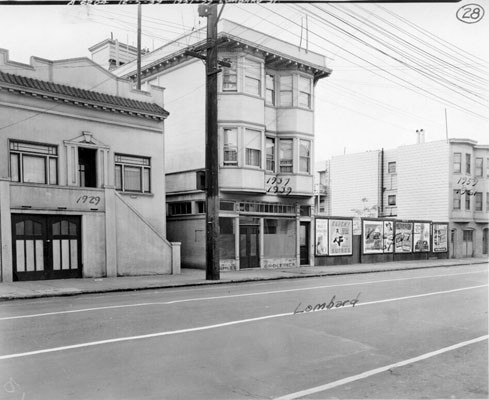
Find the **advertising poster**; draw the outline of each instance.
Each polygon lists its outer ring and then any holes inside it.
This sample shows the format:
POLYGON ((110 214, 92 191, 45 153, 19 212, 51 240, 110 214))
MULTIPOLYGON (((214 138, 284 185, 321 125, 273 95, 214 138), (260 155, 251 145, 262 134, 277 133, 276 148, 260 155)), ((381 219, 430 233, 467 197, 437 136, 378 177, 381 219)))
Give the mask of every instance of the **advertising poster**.
POLYGON ((321 256, 328 255, 328 219, 316 219, 316 239, 315 252, 316 256, 321 256))
POLYGON ((418 223, 414 223, 414 231, 413 235, 414 245, 414 252, 430 252, 430 223, 424 222, 420 222, 418 223))
POLYGON ((392 253, 394 250, 394 222, 392 221, 384 221, 383 238, 383 252, 386 253, 392 253))
POLYGON ((432 247, 434 252, 448 252, 448 224, 441 224, 433 223, 433 243, 432 247))
POLYGON ((408 253, 412 252, 412 232, 413 224, 410 222, 396 222, 395 229, 395 253, 408 253))
POLYGON ((352 220, 329 220, 329 256, 342 255, 353 255, 352 246, 352 220))
POLYGON ((365 255, 366 254, 383 253, 383 221, 373 221, 363 220, 363 250, 365 255))

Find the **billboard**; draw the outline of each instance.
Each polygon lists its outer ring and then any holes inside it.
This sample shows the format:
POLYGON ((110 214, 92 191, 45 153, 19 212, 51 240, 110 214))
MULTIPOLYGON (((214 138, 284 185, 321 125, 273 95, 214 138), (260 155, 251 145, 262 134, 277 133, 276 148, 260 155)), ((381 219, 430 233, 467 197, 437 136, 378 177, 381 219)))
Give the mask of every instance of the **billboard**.
POLYGON ((433 223, 432 228, 432 246, 433 252, 448 252, 448 224, 433 223))
POLYGON ((352 220, 343 220, 329 219, 329 256, 344 255, 353 255, 352 241, 353 229, 353 225, 352 220))
POLYGON ((430 222, 415 222, 414 225, 413 239, 414 243, 414 252, 430 252, 430 222))
POLYGON ((404 222, 396 221, 395 226, 395 240, 394 251, 397 253, 408 253, 412 252, 412 237, 413 223, 409 222, 404 222))
POLYGON ((363 222, 363 253, 368 254, 383 253, 384 248, 383 241, 383 230, 384 226, 383 221, 365 220, 363 222))
POLYGON ((315 222, 316 241, 315 242, 315 256, 321 256, 328 255, 328 219, 316 219, 315 222))

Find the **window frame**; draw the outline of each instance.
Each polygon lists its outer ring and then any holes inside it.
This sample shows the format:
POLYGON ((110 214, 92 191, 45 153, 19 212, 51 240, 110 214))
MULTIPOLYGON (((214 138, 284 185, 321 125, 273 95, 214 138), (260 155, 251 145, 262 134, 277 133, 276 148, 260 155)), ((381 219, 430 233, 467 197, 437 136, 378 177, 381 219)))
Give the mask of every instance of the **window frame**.
POLYGON ((222 78, 222 89, 221 87, 222 92, 238 92, 238 78, 237 57, 232 57, 227 59, 231 65, 230 67, 223 67, 222 78), (226 87, 226 85, 230 85, 230 87, 226 87), (231 78, 234 77, 234 82, 231 78))
POLYGON ((39 184, 52 185, 59 185, 59 155, 58 146, 53 144, 40 142, 16 140, 9 140, 9 174, 12 182, 39 184), (44 167, 43 168, 44 182, 30 181, 25 181, 25 158, 39 158, 43 160, 44 167), (46 150, 45 152, 32 150, 28 150, 28 146, 44 147, 46 150), (16 171, 17 179, 14 180, 13 171, 13 167, 14 161, 12 156, 15 156, 16 160, 16 171), (54 161, 54 176, 52 170, 53 166, 54 161), (27 146, 23 148, 22 146, 27 146))
POLYGON ((262 144, 263 132, 257 129, 245 128, 244 133, 244 138, 245 144, 244 142, 245 159, 245 163, 244 163, 246 167, 258 168, 262 168, 262 144), (250 147, 251 140, 249 140, 250 134, 254 135, 257 134, 259 143, 258 148, 254 147, 250 147), (257 160, 257 163, 254 161, 257 160))
POLYGON ((299 139, 299 171, 300 173, 304 173, 311 174, 311 162, 312 146, 312 142, 311 140, 299 139), (308 146, 308 154, 303 156, 302 152, 303 148, 302 144, 307 142, 308 146), (305 162, 306 160, 306 170, 303 170, 302 165, 304 160, 305 162))
POLYGON ((114 153, 114 185, 117 191, 124 193, 129 193, 134 194, 138 193, 145 194, 151 194, 152 187, 151 180, 151 158, 137 155, 121 153, 114 153), (125 175, 126 169, 139 169, 140 190, 126 189, 126 177, 125 175), (141 163, 127 161, 122 159, 127 158, 139 159, 141 163), (119 187, 117 178, 118 172, 118 167, 120 167, 119 175, 120 185, 119 187), (147 173, 147 184, 146 181, 146 177, 145 173, 147 173))
POLYGON ((248 94, 253 95, 260 97, 262 96, 262 63, 249 58, 245 58, 244 61, 243 76, 244 74, 244 83, 243 92, 248 94), (249 80, 257 84, 257 92, 248 90, 249 88, 248 84, 249 80), (258 72, 257 75, 253 74, 256 68, 258 72))
POLYGON ((239 146, 238 137, 238 127, 224 127, 223 130, 223 166, 228 167, 238 167, 238 150, 239 146), (235 144, 226 144, 227 138, 227 133, 233 133, 235 138, 235 144), (231 159, 227 160, 226 158, 227 153, 235 153, 235 160, 231 159))
POLYGON ((465 155, 465 172, 466 174, 470 174, 471 172, 471 155, 467 153, 465 155))
POLYGON ((286 173, 290 174, 294 172, 294 140, 290 138, 286 138, 282 139, 279 139, 278 156, 278 167, 279 173, 286 173), (285 143, 290 143, 290 147, 291 157, 287 158, 282 157, 282 151, 283 153, 282 144, 285 143))
POLYGON ((275 76, 274 74, 266 73, 265 76, 265 82, 266 87, 265 94, 265 103, 268 105, 276 106, 276 87, 275 76), (271 88, 269 84, 269 83, 271 82, 271 88))
POLYGON ((474 211, 483 211, 483 197, 482 192, 476 192, 474 196, 474 211))
POLYGON ((312 91, 313 93, 312 84, 312 80, 310 77, 306 77, 301 75, 298 75, 298 107, 309 109, 313 108, 312 107, 312 91), (307 91, 301 90, 303 89, 302 84, 306 79, 307 83, 307 91), (307 99, 307 101, 305 105, 301 103, 303 95, 305 95, 307 99))
POLYGON ((475 160, 474 173, 476 177, 483 177, 483 157, 476 157, 475 160))
POLYGON ((191 215, 192 213, 192 202, 190 201, 177 201, 173 202, 168 202, 167 205, 167 214, 169 217, 187 215, 191 215), (177 207, 181 209, 177 211, 177 207))
POLYGON ((267 136, 265 139, 265 147, 266 157, 265 164, 266 162, 265 169, 268 173, 269 172, 275 173, 276 169, 276 138, 274 137, 267 136), (272 146, 272 151, 270 155, 268 151, 270 147, 268 145, 269 141, 271 141, 273 145, 272 146), (271 170, 269 167, 269 162, 272 166, 271 170))
POLYGON ((388 194, 387 199, 388 206, 395 207, 393 206, 397 206, 397 199, 396 195, 389 195, 388 194), (392 200, 393 198, 393 202, 392 200))
POLYGON ((293 107, 294 103, 294 76, 293 74, 290 74, 286 75, 279 75, 279 105, 282 107, 293 107), (285 93, 289 94, 290 92, 290 105, 288 101, 284 104, 283 98, 283 94, 286 94, 285 93), (283 82, 286 78, 291 80, 290 81, 290 88, 283 82), (287 89, 283 88, 287 87, 287 89))
POLYGON ((465 209, 466 211, 470 211, 471 209, 471 197, 469 193, 465 193, 465 202, 464 200, 465 205, 465 209))
POLYGON ((453 172, 456 173, 462 173, 462 153, 460 152, 454 152, 453 155, 453 172))
POLYGON ((392 162, 388 162, 388 173, 393 174, 397 173, 397 169, 396 161, 390 161, 392 162))
POLYGON ((454 189, 453 192, 453 202, 452 207, 453 205, 453 210, 461 210, 461 205, 462 201, 461 196, 462 198, 461 193, 459 189, 454 189))

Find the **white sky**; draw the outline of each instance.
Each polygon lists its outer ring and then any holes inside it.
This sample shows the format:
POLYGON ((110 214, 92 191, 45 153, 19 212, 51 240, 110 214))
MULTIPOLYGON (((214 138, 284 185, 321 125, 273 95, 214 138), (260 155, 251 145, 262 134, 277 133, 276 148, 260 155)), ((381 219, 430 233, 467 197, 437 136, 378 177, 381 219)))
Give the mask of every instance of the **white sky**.
MULTIPOLYGON (((351 4, 316 4, 226 5, 222 17, 299 45, 301 41, 301 26, 308 25, 308 49, 322 53, 327 57, 327 64, 333 71, 332 75, 319 83, 316 89, 316 161, 346 152, 352 153, 383 148, 387 149, 416 142, 416 130, 423 128, 426 133, 426 141, 446 139, 445 108, 448 116, 448 134, 450 138, 461 137, 477 140, 481 144, 489 144, 488 70, 489 60, 489 14, 476 23, 466 24, 457 19, 457 9, 472 1, 463 3, 351 4), (393 56, 395 50, 415 52, 418 73, 381 53, 356 41, 354 36, 393 56), (382 43, 388 44, 390 35, 396 35, 397 42, 391 50, 364 36, 370 33, 380 36, 382 43), (442 86, 431 78, 422 77, 422 73, 435 74, 438 78, 450 80, 442 86), (339 32, 331 24, 344 30, 339 32), (386 29, 382 34, 377 29, 386 29)), ((0 47, 10 50, 10 60, 28 63, 31 55, 55 60, 83 56, 90 57, 88 47, 113 35, 121 41, 136 45, 136 6, 10 6, 0 5, 0 47)), ((143 5, 143 47, 156 48, 197 26, 205 26, 206 20, 198 17, 197 5, 166 5, 143 5)), ((478 0, 478 4, 489 13, 489 0, 478 0)), ((302 33, 302 47, 306 45, 306 29, 302 33)))

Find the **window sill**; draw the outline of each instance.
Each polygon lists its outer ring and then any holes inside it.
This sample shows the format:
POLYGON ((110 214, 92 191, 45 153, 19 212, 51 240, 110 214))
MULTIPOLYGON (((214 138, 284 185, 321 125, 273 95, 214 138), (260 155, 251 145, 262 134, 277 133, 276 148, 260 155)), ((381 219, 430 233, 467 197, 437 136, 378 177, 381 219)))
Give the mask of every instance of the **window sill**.
POLYGON ((116 190, 117 193, 121 195, 126 196, 133 198, 142 197, 154 197, 154 193, 145 193, 135 192, 131 192, 116 190))

